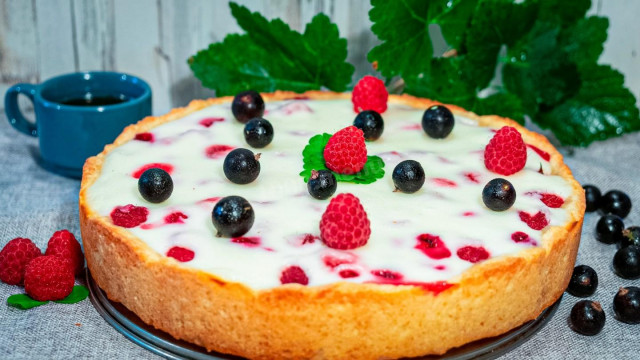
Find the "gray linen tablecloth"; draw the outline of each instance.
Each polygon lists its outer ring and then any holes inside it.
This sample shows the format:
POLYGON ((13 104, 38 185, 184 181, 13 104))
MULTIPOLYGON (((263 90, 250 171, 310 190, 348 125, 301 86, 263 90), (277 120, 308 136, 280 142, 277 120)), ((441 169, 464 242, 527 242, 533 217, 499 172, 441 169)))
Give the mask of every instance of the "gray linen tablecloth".
MULTIPOLYGON (((22 288, 0 283, 0 359, 104 359, 159 358, 127 339, 104 321, 88 300, 73 305, 49 304, 26 311, 19 310, 6 305, 6 298, 12 294, 24 292, 22 288)), ((14 237, 29 237, 43 250, 52 232, 67 228, 79 237, 78 208, 79 181, 65 178, 49 173, 38 166, 34 160, 37 149, 37 140, 18 133, 10 127, 2 110, 0 117, 0 226, 0 248, 14 237)), ((599 215, 592 213, 586 215, 577 264, 588 264, 597 271, 600 281, 599 290, 590 298, 602 302, 607 317, 605 327, 599 335, 592 337, 579 335, 568 328, 567 320, 571 307, 579 300, 566 293, 557 312, 548 324, 524 344, 501 357, 507 359, 640 359, 640 325, 635 326, 624 324, 614 319, 612 300, 619 287, 631 285, 640 286, 640 280, 625 280, 613 275, 611 261, 616 248, 596 241, 593 234, 599 215)), ((625 220, 626 225, 640 224, 640 132, 604 142, 596 143, 585 149, 563 149, 568 164, 579 182, 595 184, 603 190, 618 189, 627 192, 635 203, 631 213, 625 220)))

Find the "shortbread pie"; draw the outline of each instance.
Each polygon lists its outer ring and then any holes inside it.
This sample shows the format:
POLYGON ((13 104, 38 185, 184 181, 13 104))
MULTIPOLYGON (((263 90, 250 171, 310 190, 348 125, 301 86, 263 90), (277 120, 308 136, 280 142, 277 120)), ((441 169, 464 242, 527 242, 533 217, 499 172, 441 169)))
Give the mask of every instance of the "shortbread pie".
POLYGON ((320 201, 309 194, 303 175, 303 150, 315 134, 333 134, 353 124, 355 116, 350 93, 310 92, 303 94, 278 92, 262 95, 267 105, 263 116, 274 126, 274 140, 263 149, 252 149, 243 136, 244 125, 233 118, 230 97, 194 101, 163 116, 149 117, 128 128, 102 152, 85 163, 80 195, 80 214, 83 244, 90 273, 111 300, 120 302, 151 326, 210 350, 250 358, 382 359, 438 354, 475 340, 502 334, 538 316, 563 294, 572 273, 579 242, 585 204, 582 188, 573 178, 561 155, 543 136, 530 131, 511 120, 494 116, 479 116, 448 104, 456 123, 448 137, 434 140, 420 127, 424 111, 436 102, 409 96, 389 96, 381 138, 366 143, 367 155, 380 157, 384 163, 384 176, 368 184, 339 181, 333 197, 320 201), (349 194, 358 199, 370 222, 370 235, 365 245, 346 250, 331 248, 320 237, 320 221, 329 203, 340 194, 349 194), (497 130, 507 125, 518 130, 527 147, 525 168, 505 177, 486 168, 483 152, 497 130), (219 237, 212 221, 212 210, 219 199, 232 195, 240 196, 250 203, 256 218, 248 233, 235 237, 219 237), (248 184, 233 184, 223 173, 223 163, 230 150, 243 147, 259 154, 260 172, 256 180, 248 184), (173 192, 167 200, 156 204, 144 200, 138 189, 138 178, 149 168, 163 168, 173 179, 173 192), (494 178, 508 179, 517 193, 515 203, 505 211, 491 211, 482 200, 483 187, 494 178), (391 172, 403 160, 419 161, 425 173, 425 184, 413 194, 395 190, 391 172), (294 282, 286 281, 294 268, 294 282))

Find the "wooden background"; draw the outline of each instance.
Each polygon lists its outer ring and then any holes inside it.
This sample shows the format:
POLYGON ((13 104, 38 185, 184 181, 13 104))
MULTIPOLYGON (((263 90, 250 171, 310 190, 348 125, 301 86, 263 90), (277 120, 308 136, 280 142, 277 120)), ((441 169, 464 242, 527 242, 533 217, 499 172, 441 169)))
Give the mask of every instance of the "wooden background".
MULTIPOLYGON (((213 96, 213 92, 202 87, 192 74, 186 62, 189 57, 212 42, 223 40, 225 34, 241 31, 230 14, 226 0, 0 0, 0 95, 10 86, 19 82, 36 83, 58 74, 86 70, 112 70, 130 73, 144 78, 153 88, 154 114, 161 114, 173 107, 185 105, 191 99, 213 96)), ((355 79, 372 71, 366 59, 367 53, 378 41, 371 32, 368 17, 369 1, 363 0, 237 0, 254 11, 258 11, 269 18, 280 17, 298 31, 318 12, 324 12, 339 26, 341 36, 348 39, 349 61, 356 66, 355 79)), ((640 13, 640 0, 593 0, 593 6, 589 13, 610 17, 609 36, 600 62, 611 64, 626 75, 626 84, 640 100, 640 23, 637 18, 640 13)))

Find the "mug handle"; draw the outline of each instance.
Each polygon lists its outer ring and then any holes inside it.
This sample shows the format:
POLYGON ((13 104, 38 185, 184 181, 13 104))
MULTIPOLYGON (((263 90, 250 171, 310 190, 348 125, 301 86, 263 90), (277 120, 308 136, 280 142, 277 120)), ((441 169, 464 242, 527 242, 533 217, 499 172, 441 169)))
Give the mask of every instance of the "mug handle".
POLYGON ((5 95, 5 113, 10 124, 19 131, 26 134, 34 137, 38 137, 36 125, 28 121, 23 115, 19 108, 18 101, 18 95, 21 94, 26 95, 34 103, 35 92, 36 94, 37 85, 22 83, 11 86, 5 95))

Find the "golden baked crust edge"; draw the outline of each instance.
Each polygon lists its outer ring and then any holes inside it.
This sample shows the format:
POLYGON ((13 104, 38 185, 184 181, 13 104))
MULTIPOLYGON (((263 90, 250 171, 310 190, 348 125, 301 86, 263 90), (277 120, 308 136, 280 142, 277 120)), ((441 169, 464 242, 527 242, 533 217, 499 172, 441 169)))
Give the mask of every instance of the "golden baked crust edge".
MULTIPOLYGON (((137 134, 213 104, 231 101, 231 96, 206 100, 194 100, 187 107, 175 109, 163 116, 147 118, 126 128, 120 136, 100 154, 85 162, 79 199, 81 232, 88 266, 94 279, 111 300, 121 302, 147 323, 176 337, 202 346, 210 350, 258 359, 304 358, 357 359, 395 358, 444 353, 449 349, 478 339, 499 335, 535 318, 562 295, 571 276, 578 248, 585 206, 583 188, 574 180, 560 153, 542 135, 531 132, 511 120, 495 116, 478 116, 455 106, 447 105, 455 113, 477 120, 480 125, 498 128, 507 124, 518 128, 526 142, 550 153, 553 174, 564 177, 574 190, 563 206, 568 210, 570 220, 563 227, 555 226, 544 230, 541 245, 511 256, 494 258, 475 265, 459 277, 450 281, 454 286, 437 295, 413 286, 339 283, 314 287, 290 284, 272 289, 256 291, 241 284, 228 282, 212 274, 185 266, 152 250, 127 230, 112 224, 108 217, 99 216, 87 203, 87 190, 99 176, 104 158, 112 149, 130 140, 137 134)), ((305 96, 314 99, 350 98, 350 94, 312 91, 304 94, 281 92, 263 95, 266 102, 305 96)), ((424 109, 438 102, 406 95, 390 95, 390 101, 424 109)))

